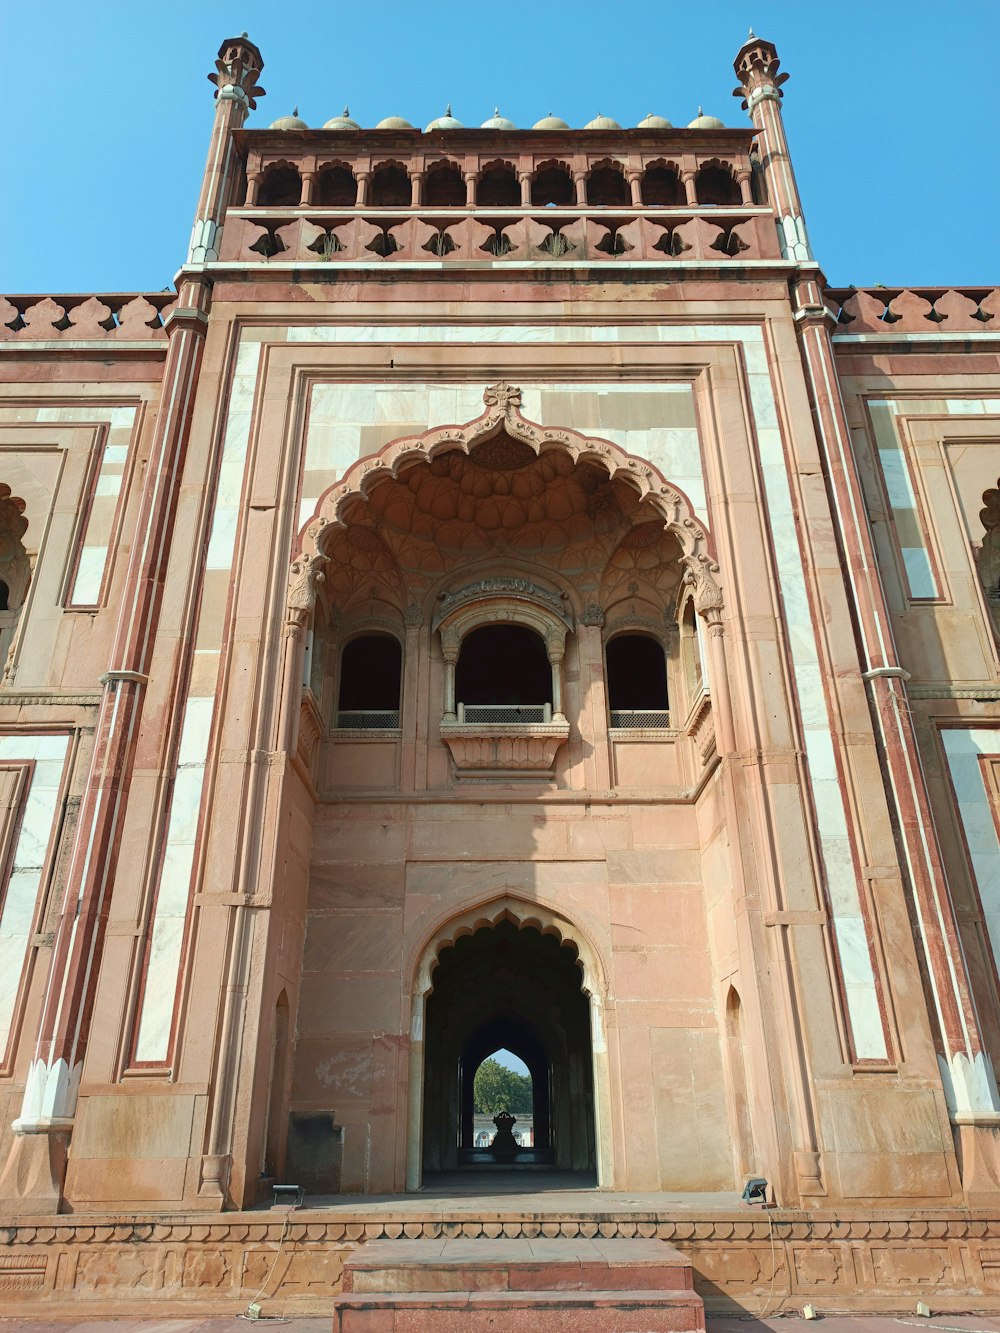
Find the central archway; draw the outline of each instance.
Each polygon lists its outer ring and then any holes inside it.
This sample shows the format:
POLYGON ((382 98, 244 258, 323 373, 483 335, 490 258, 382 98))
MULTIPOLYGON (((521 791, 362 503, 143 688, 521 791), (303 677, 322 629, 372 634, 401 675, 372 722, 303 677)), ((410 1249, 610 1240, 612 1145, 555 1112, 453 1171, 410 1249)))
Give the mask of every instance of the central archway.
POLYGON ((423 1160, 423 1173, 497 1166, 486 1154, 474 1152, 472 1078, 482 1058, 503 1045, 522 1058, 530 1069, 534 1090, 535 1146, 519 1153, 511 1169, 523 1166, 553 1166, 556 1170, 588 1173, 596 1181, 596 1148, 590 1004, 582 989, 582 976, 576 948, 532 925, 522 925, 508 918, 466 934, 440 951, 426 1007, 423 1160))
POLYGON ((589 938, 545 906, 506 897, 471 909, 443 924, 426 943, 417 962, 411 1024, 407 1190, 420 1189, 426 1173, 462 1169, 476 1158, 472 1087, 475 1071, 482 1059, 503 1046, 528 1066, 533 1094, 531 1152, 519 1153, 513 1167, 536 1166, 580 1173, 580 1182, 612 1189, 614 1177, 611 1145, 603 966, 589 938))

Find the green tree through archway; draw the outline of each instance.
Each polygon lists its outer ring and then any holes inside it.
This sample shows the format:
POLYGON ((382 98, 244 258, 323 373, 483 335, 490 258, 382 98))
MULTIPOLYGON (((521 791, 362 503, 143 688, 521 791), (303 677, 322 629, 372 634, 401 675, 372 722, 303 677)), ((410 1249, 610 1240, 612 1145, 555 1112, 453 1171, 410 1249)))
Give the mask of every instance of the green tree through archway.
POLYGON ((492 1116, 506 1110, 514 1114, 528 1114, 533 1110, 532 1093, 532 1082, 531 1077, 506 1068, 490 1056, 481 1063, 474 1076, 474 1105, 476 1113, 492 1116))

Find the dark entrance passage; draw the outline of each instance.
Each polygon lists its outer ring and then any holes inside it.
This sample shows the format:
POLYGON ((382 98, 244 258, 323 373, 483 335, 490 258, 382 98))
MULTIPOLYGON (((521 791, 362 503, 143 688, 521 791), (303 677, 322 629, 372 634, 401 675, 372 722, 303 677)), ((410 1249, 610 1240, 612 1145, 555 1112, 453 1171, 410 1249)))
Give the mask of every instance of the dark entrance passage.
POLYGON ((441 952, 426 1007, 423 1142, 423 1172, 557 1170, 596 1174, 594 1098, 589 1003, 581 988, 581 972, 574 947, 533 928, 505 920, 460 939, 441 952), (502 1046, 523 1060, 532 1076, 534 1145, 518 1152, 512 1161, 498 1162, 493 1154, 475 1146, 473 1077, 482 1060, 502 1046))

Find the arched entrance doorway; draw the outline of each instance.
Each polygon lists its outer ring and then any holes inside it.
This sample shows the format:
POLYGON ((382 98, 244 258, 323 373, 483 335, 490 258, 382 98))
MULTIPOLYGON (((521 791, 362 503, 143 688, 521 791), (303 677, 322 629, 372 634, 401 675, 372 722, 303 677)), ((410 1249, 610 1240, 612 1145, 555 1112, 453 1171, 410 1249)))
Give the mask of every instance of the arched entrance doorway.
POLYGON ((591 1003, 584 991, 579 955, 575 946, 532 925, 505 918, 464 935, 440 950, 425 1011, 422 1166, 424 1172, 539 1168, 578 1172, 596 1181, 597 1167, 591 1003), (476 1149, 473 1078, 483 1059, 502 1046, 523 1060, 531 1074, 533 1143, 501 1166, 490 1154, 476 1149))

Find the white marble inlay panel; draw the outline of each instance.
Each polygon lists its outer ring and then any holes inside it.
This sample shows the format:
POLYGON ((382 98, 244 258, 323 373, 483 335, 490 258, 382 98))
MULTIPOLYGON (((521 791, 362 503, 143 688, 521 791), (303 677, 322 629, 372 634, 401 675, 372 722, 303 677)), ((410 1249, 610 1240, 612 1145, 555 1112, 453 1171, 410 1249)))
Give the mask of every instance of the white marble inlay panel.
POLYGON ((36 764, 25 796, 21 825, 0 913, 0 1055, 6 1051, 15 1004, 21 981, 43 876, 44 863, 56 818, 69 744, 67 735, 0 735, 0 761, 13 763, 34 760, 36 764))
POLYGON ((996 965, 1000 970, 1000 840, 980 756, 995 756, 1000 760, 1000 729, 982 728, 955 729, 947 728, 940 731, 966 843, 996 965))

